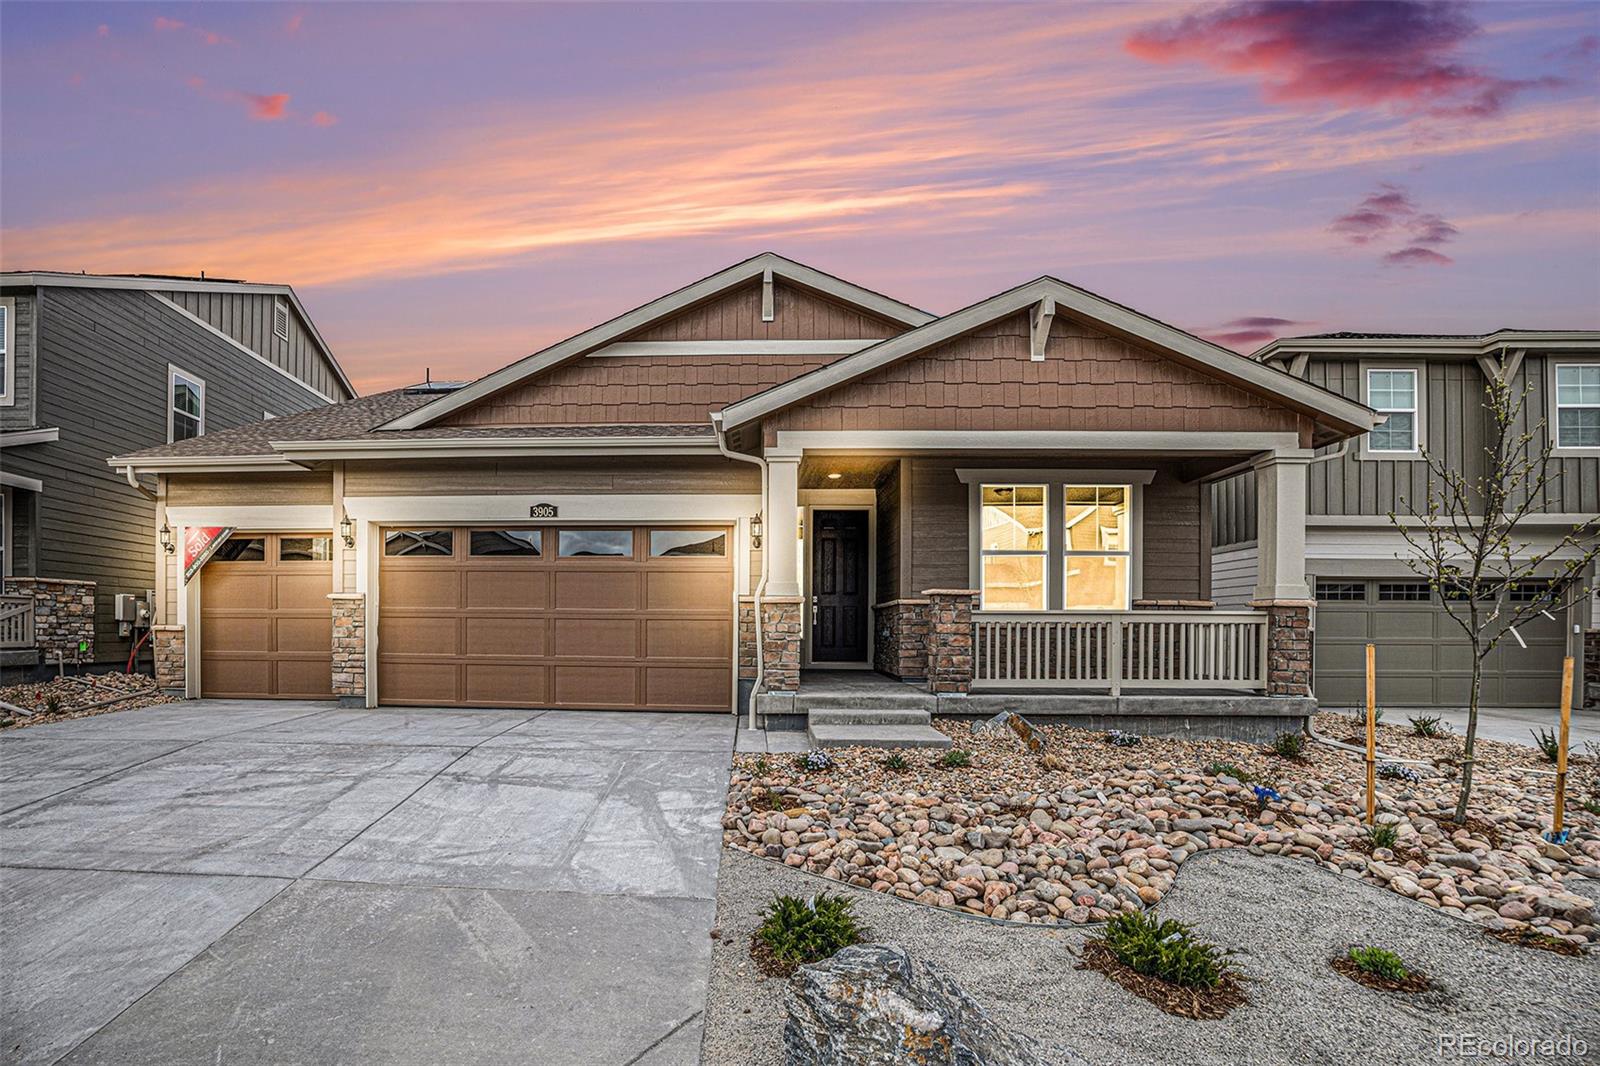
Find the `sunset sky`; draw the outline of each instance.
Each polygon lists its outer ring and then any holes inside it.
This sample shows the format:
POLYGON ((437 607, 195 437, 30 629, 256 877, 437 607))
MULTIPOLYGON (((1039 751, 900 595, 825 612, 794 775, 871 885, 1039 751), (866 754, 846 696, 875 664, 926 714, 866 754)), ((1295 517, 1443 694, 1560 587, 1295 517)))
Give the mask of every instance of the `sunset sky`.
POLYGON ((478 375, 746 256, 770 249, 939 313, 1042 274, 1051 274, 1246 352, 1276 335, 1341 329, 1474 332, 1501 327, 1600 328, 1600 4, 953 4, 0 4, 0 267, 198 274, 293 284, 360 390, 478 375))

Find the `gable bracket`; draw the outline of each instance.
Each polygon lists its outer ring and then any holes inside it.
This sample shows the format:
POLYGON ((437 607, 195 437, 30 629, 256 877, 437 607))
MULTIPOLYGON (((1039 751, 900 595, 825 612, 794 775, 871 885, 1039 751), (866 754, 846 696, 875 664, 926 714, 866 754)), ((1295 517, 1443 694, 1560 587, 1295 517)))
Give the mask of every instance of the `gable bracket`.
POLYGON ((762 302, 761 321, 766 322, 773 322, 775 317, 774 294, 774 278, 772 269, 769 267, 763 270, 762 287, 762 302))
POLYGON ((1475 359, 1487 381, 1505 383, 1515 380, 1524 358, 1525 353, 1522 349, 1510 350, 1502 349, 1500 355, 1478 354, 1475 359))
POLYGON ((1056 309, 1055 297, 1046 295, 1034 307, 1031 319, 1030 340, 1030 361, 1044 361, 1046 347, 1056 309))

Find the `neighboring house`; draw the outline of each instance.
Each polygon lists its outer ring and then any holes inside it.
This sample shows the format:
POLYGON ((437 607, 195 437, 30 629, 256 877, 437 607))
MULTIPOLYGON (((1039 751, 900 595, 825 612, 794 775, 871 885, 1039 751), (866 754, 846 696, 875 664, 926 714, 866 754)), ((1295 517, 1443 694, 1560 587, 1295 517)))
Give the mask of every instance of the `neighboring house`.
MULTIPOLYGON (((1302 714, 1307 691, 1307 595, 1296 538, 1310 453, 1373 428, 1367 407, 1049 277, 940 317, 770 253, 723 270, 454 390, 397 390, 335 407, 112 458, 117 470, 155 476, 178 543, 195 527, 236 530, 189 582, 170 557, 159 603, 164 680, 199 696, 336 696, 368 703, 729 710, 760 674, 764 713, 804 708, 801 668, 850 668, 921 680, 935 701, 994 690, 1084 694, 1100 712, 1137 691, 1217 695, 1219 708, 1302 714), (1203 478, 1252 463, 1264 486, 1265 555, 1252 610, 1211 612, 1203 478), (326 564, 303 558, 307 537, 333 547, 326 564), (280 620, 255 629, 225 623, 242 612, 280 620), (283 619, 305 620, 289 641, 283 619)), ((1155 698, 1140 713, 1197 711, 1155 698)))
MULTIPOLYGON (((1357 706, 1365 700, 1364 644, 1376 643, 1378 699, 1385 706, 1460 707, 1466 702, 1471 667, 1465 640, 1436 597, 1403 560, 1410 550, 1387 515, 1426 510, 1427 468, 1422 452, 1442 457, 1471 477, 1482 473, 1489 417, 1484 405, 1488 375, 1505 376, 1519 395, 1526 391, 1522 431, 1541 427, 1553 446, 1554 476, 1536 510, 1521 527, 1536 550, 1568 529, 1600 518, 1600 331, 1501 330, 1488 335, 1454 336, 1344 333, 1276 340, 1253 357, 1388 415, 1384 424, 1367 436, 1322 451, 1311 463, 1305 524, 1306 566, 1315 590, 1314 691, 1324 706, 1357 706)), ((1589 647, 1588 707, 1600 706, 1600 641, 1592 598, 1563 618, 1542 618, 1519 631, 1525 647, 1510 638, 1487 661, 1485 705, 1556 707, 1564 655, 1572 654, 1582 670, 1586 639, 1589 647)), ((1242 604, 1251 598, 1257 557, 1254 528, 1255 488, 1250 478, 1220 480, 1212 489, 1214 588, 1219 604, 1242 604)))
POLYGON ((0 637, 9 666, 37 662, 124 664, 132 648, 113 616, 116 594, 145 597, 155 584, 156 507, 149 487, 142 491, 104 463, 108 455, 185 440, 274 416, 287 416, 351 399, 355 392, 290 287, 195 278, 0 272, 0 315, 4 319, 0 406, 0 525, 5 601, 0 606, 0 637))

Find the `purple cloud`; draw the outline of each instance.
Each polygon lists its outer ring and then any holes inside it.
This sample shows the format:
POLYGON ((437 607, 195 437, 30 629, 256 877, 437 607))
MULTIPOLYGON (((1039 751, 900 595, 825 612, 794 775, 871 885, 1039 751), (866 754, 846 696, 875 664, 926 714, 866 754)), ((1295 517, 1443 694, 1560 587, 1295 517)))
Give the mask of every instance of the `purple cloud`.
POLYGON ((1413 245, 1383 255, 1383 262, 1387 264, 1407 266, 1424 265, 1451 265, 1455 261, 1449 257, 1425 247, 1413 245))
POLYGON ((1352 245, 1362 246, 1397 237, 1405 247, 1384 253, 1381 262, 1399 265, 1449 265, 1453 259, 1431 249, 1456 239, 1459 229, 1436 213, 1424 212, 1404 187, 1384 181, 1349 212, 1334 218, 1328 229, 1352 245))
POLYGON ((1308 326, 1312 323, 1272 316, 1244 316, 1224 323, 1214 328, 1200 331, 1200 335, 1215 343, 1241 350, 1251 350, 1282 335, 1290 327, 1308 326))

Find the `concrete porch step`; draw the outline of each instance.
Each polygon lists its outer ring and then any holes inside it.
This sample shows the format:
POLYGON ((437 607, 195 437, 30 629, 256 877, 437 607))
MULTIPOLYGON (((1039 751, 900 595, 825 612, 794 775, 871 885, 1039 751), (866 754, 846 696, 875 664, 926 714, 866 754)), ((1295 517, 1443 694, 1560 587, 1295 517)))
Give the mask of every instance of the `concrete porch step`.
POLYGON ((865 725, 928 726, 932 720, 930 710, 863 707, 858 703, 855 707, 825 708, 810 708, 808 715, 808 725, 865 725))
POLYGON ((819 748, 858 746, 885 748, 925 747, 947 748, 952 745, 949 737, 928 725, 819 725, 814 723, 808 727, 807 734, 812 744, 819 748))
POLYGON ((895 691, 889 688, 877 688, 866 692, 808 693, 803 687, 796 696, 796 708, 808 710, 853 710, 867 704, 875 708, 931 710, 936 703, 936 698, 933 694, 906 687, 905 691, 895 691))

